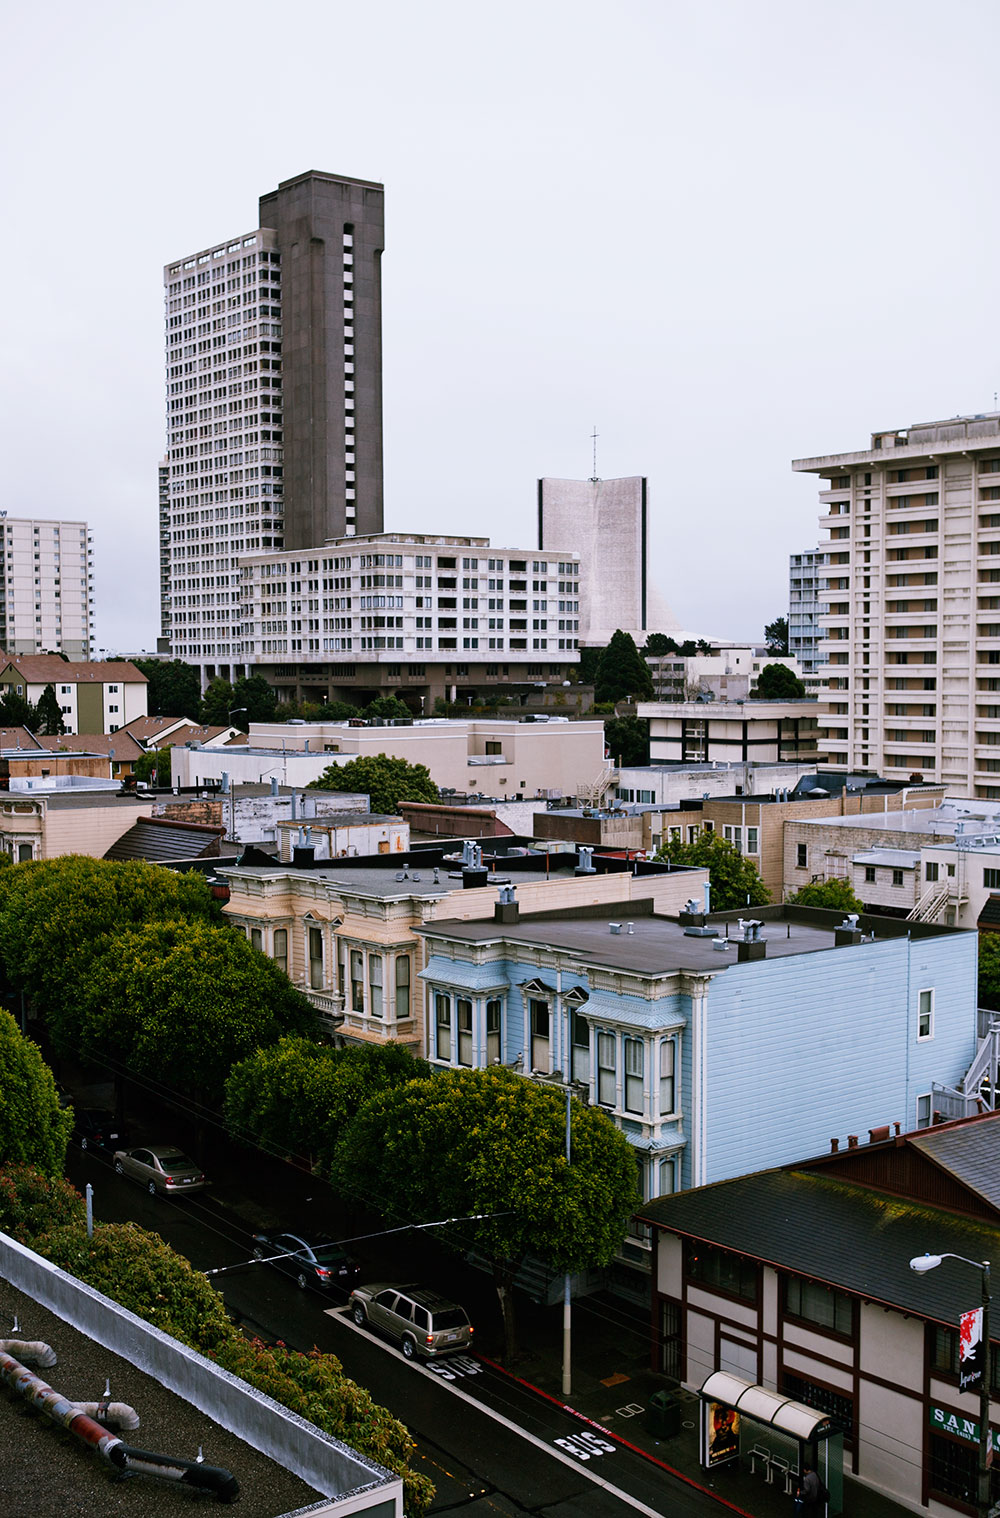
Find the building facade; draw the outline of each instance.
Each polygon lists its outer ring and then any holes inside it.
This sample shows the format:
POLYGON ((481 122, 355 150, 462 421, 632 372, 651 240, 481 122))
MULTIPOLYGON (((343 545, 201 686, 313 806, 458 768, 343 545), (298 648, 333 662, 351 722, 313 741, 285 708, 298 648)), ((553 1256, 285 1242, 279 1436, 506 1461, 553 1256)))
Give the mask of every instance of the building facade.
POLYGON ((825 583, 826 554, 821 548, 790 555, 789 580, 788 653, 799 662, 803 674, 813 675, 825 661, 821 655, 819 646, 822 634, 819 619, 826 611, 826 606, 819 597, 821 579, 825 583))
POLYGON ((94 605, 93 536, 85 522, 13 518, 0 513, 0 542, 3 548, 4 571, 0 594, 0 647, 12 656, 64 653, 71 660, 89 660, 94 649, 94 605))
POLYGON ((1000 798, 1000 504, 1000 413, 945 420, 872 435, 870 448, 795 461, 792 468, 820 476, 821 525, 827 532, 822 653, 828 665, 822 754, 831 766, 875 769, 888 776, 919 775, 946 783, 953 794, 1000 798))
POLYGON ((637 716, 649 721, 650 763, 710 763, 714 761, 768 763, 797 762, 813 765, 817 759, 818 717, 819 707, 816 701, 804 700, 701 701, 637 703, 637 716))
POLYGON ((540 559, 537 551, 492 548, 486 538, 456 538, 407 533, 334 538, 300 556, 255 553, 240 560, 241 655, 275 686, 280 699, 327 701, 397 690, 416 715, 431 714, 435 699, 477 699, 486 688, 504 684, 532 692, 540 685, 561 687, 577 673, 581 574, 577 554, 540 559))
POLYGON ((56 654, 23 657, 0 663, 0 689, 37 704, 49 684, 53 685, 67 733, 110 734, 137 718, 145 716, 147 707, 147 679, 130 661, 66 662, 56 654))
POLYGON ((217 674, 234 680, 248 671, 239 625, 237 556, 273 548, 302 548, 330 537, 376 532, 382 528, 381 314, 380 261, 383 243, 383 186, 321 173, 306 173, 261 198, 258 227, 171 263, 164 270, 169 493, 164 505, 161 465, 161 549, 169 533, 169 566, 162 588, 161 622, 173 655, 199 667, 205 682, 217 674))

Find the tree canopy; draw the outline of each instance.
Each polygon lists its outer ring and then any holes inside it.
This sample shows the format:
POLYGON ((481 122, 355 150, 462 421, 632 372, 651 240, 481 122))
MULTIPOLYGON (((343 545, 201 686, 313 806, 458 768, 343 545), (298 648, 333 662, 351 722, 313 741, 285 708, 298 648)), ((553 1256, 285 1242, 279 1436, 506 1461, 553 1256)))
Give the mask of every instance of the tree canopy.
POLYGON ((236 701, 234 689, 229 681, 221 677, 215 677, 209 683, 200 704, 200 716, 203 723, 210 726, 228 726, 230 721, 229 712, 246 703, 236 701))
POLYGON ((46 735, 60 735, 66 733, 66 726, 56 693, 54 684, 50 683, 45 686, 36 708, 36 714, 39 725, 37 730, 46 735))
POLYGON ((325 1169, 346 1125, 366 1102, 383 1090, 428 1075, 428 1067, 399 1043, 331 1049, 308 1039, 286 1036, 268 1048, 261 1048, 233 1067, 226 1082, 225 1111, 227 1126, 236 1137, 249 1138, 270 1152, 316 1160, 325 1169))
POLYGON ((766 664, 761 670, 756 688, 752 692, 752 698, 763 700, 790 700, 801 699, 806 696, 806 688, 804 684, 787 665, 776 663, 766 664))
POLYGON ((379 754, 359 758, 342 765, 330 765, 308 788, 364 794, 368 795, 372 813, 391 815, 398 814, 400 801, 433 802, 440 799, 440 793, 426 766, 379 754))
POLYGON ((789 651, 788 635, 788 622, 786 616, 780 615, 771 622, 765 625, 764 632, 767 649, 771 655, 788 655, 789 651))
POLYGON ((649 763, 649 725, 647 721, 633 716, 618 718, 609 718, 604 725, 606 747, 612 760, 626 766, 645 765, 649 763))
POLYGON ((367 718, 378 718, 388 720, 399 720, 412 719, 412 713, 409 707, 396 694, 382 694, 374 698, 365 709, 363 715, 367 718))
POLYGON ((1000 935, 988 932, 979 931, 979 986, 978 1003, 980 1007, 1000 1012, 1000 935))
POLYGON ((7 687, 0 696, 0 726, 7 727, 21 726, 32 732, 37 732, 39 725, 39 719, 36 707, 22 696, 18 696, 14 690, 7 687))
POLYGON ((244 935, 233 928, 190 919, 185 921, 151 921, 114 935, 77 990, 82 1004, 82 1047, 101 1051, 135 1073, 153 1077, 212 1103, 221 1100, 231 1066, 289 1032, 304 1033, 315 1017, 310 1005, 269 957, 252 948, 244 935))
POLYGON ((52 1179, 62 1175, 67 1144, 73 1124, 72 1111, 61 1108, 51 1071, 34 1043, 22 1035, 15 1019, 7 1010, 0 1009, 0 1164, 18 1163, 33 1166, 52 1179))
MULTIPOLYGON (((240 720, 239 725, 245 727, 252 722, 269 722, 275 719, 278 705, 275 691, 263 676, 255 674, 238 680, 232 688, 232 698, 231 709, 240 720), (236 708, 246 708, 241 714, 236 708)), ((227 711, 226 722, 230 717, 227 711)))
POLYGON ((442 1072, 386 1091, 365 1105, 347 1127, 328 1174, 334 1186, 363 1186, 366 1194, 377 1196, 384 1216, 404 1222, 485 1214, 482 1220, 463 1222, 453 1243, 467 1249, 471 1243, 493 1261, 510 1351, 513 1347, 512 1284, 517 1267, 528 1252, 558 1271, 609 1265, 624 1238, 629 1217, 638 1200, 636 1158, 629 1142, 600 1108, 571 1104, 571 1160, 565 1154, 565 1100, 562 1093, 539 1085, 501 1066, 487 1069, 442 1072))
POLYGON ((615 702, 629 697, 647 699, 652 698, 653 686, 650 670, 639 654, 632 636, 620 629, 615 631, 608 646, 603 650, 598 661, 594 679, 595 702, 615 702))
POLYGON ((677 839, 669 840, 660 850, 659 857, 675 864, 696 865, 708 868, 711 886, 711 908, 718 911, 766 904, 771 897, 753 863, 737 851, 733 845, 713 830, 703 829, 693 843, 684 843, 677 839))
POLYGON ((154 777, 156 786, 165 787, 171 785, 171 771, 172 749, 169 745, 159 749, 151 749, 146 751, 137 758, 133 769, 138 780, 148 783, 153 783, 154 777))
POLYGON ((833 879, 825 881, 806 884, 786 900, 788 904, 815 907, 860 914, 865 910, 862 902, 857 898, 849 881, 845 879, 833 879))
POLYGON ((149 714, 177 718, 186 717, 193 721, 198 719, 201 706, 200 674, 197 668, 180 660, 163 661, 154 659, 137 659, 132 662, 147 678, 147 710, 149 714))

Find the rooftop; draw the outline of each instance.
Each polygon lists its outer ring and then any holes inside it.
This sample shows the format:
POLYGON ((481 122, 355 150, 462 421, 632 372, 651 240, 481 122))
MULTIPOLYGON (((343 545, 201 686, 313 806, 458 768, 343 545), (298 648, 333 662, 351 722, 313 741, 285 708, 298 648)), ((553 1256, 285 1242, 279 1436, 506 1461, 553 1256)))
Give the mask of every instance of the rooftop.
POLYGON ((986 803, 981 804, 948 802, 938 807, 907 809, 893 812, 869 813, 802 819, 801 825, 831 827, 845 829, 875 829, 888 832, 937 834, 950 838, 958 837, 970 840, 982 835, 993 837, 1000 831, 1000 807, 986 803))

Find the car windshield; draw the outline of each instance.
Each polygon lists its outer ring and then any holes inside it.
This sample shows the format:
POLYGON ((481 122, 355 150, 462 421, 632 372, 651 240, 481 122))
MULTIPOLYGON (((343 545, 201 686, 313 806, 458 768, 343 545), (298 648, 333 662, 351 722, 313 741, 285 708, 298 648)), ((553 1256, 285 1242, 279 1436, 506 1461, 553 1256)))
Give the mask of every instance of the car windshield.
POLYGON ((184 1168, 195 1169, 194 1163, 179 1151, 158 1156, 158 1163, 166 1170, 184 1168))
POLYGON ((311 1245, 315 1258, 322 1263, 341 1263, 347 1258, 340 1246, 332 1242, 322 1242, 311 1245))
POLYGON ((468 1319, 463 1309, 457 1308, 434 1311, 434 1331, 461 1328, 467 1326, 468 1319))

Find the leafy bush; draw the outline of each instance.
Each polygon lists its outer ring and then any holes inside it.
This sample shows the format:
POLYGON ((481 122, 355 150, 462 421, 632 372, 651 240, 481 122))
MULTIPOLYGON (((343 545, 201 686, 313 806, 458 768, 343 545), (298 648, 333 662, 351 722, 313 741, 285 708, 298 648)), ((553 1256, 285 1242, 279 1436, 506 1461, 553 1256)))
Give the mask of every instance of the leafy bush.
POLYGON ((84 1205, 80 1196, 66 1180, 49 1178, 35 1167, 23 1164, 6 1164, 0 1171, 0 1230, 23 1244, 33 1247, 35 1238, 44 1231, 84 1219, 84 1205))

